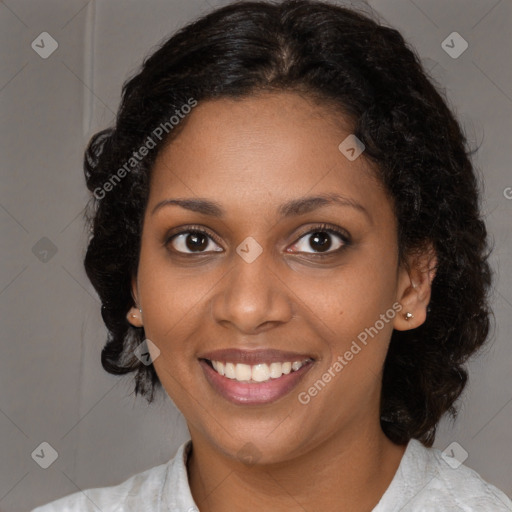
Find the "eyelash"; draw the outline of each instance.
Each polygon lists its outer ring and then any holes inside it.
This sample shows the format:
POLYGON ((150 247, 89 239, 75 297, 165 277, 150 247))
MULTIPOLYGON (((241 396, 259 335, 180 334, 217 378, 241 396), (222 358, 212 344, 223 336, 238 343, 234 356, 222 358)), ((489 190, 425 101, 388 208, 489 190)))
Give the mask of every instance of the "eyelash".
POLYGON ((318 232, 323 232, 331 234, 339 237, 344 244, 336 250, 330 251, 323 253, 320 252, 316 253, 302 253, 312 256, 320 258, 324 257, 328 257, 340 253, 349 246, 351 245, 351 240, 349 235, 344 231, 342 231, 334 225, 323 223, 308 229, 304 232, 298 235, 297 241, 293 245, 299 241, 299 240, 308 235, 311 235, 318 232))
MULTIPOLYGON (((323 223, 308 229, 308 230, 298 235, 297 241, 291 245, 295 245, 299 240, 308 235, 311 235, 318 232, 325 232, 339 237, 344 244, 336 250, 323 253, 300 253, 303 254, 307 254, 314 257, 326 257, 338 254, 346 248, 351 245, 351 240, 349 235, 335 226, 327 223, 323 223)), ((167 247, 174 238, 180 235, 195 233, 200 233, 205 235, 214 241, 219 247, 221 244, 217 237, 200 226, 193 225, 187 227, 187 229, 174 233, 167 237, 164 244, 167 247)), ((206 252, 186 253, 174 251, 178 255, 182 256, 207 254, 206 252)))

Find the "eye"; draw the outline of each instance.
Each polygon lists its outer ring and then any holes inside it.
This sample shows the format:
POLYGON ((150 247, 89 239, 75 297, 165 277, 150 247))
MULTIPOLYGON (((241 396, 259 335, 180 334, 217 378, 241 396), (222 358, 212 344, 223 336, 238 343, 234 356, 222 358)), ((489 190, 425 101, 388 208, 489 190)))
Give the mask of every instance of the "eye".
POLYGON ((169 237, 166 242, 166 245, 171 245, 176 252, 187 254, 197 253, 216 252, 222 251, 223 249, 219 247, 213 239, 213 237, 204 230, 199 228, 192 228, 187 231, 183 231, 175 234, 169 237), (214 248, 216 245, 217 249, 214 248))
POLYGON ((286 251, 289 252, 294 252, 294 251, 313 254, 331 254, 339 251, 344 247, 350 245, 350 240, 348 235, 332 227, 330 227, 324 224, 311 229, 300 238, 291 248, 293 251, 286 251), (334 236, 337 240, 332 241, 334 236), (312 252, 308 252, 309 248, 312 252))
MULTIPOLYGON (((313 228, 301 235, 299 240, 285 252, 299 252, 320 255, 329 255, 338 252, 350 244, 350 236, 339 229, 326 224, 322 224, 313 228)), ((185 254, 205 254, 211 252, 222 252, 223 250, 216 241, 214 236, 202 228, 195 226, 171 235, 165 241, 166 246, 171 245, 173 250, 178 253, 185 254)))

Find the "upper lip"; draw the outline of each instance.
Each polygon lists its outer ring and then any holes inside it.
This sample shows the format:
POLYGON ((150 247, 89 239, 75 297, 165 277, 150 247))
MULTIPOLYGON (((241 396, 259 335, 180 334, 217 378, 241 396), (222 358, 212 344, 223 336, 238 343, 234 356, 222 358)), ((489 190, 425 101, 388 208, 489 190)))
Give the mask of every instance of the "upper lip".
POLYGON ((309 354, 276 350, 277 349, 267 349, 245 350, 229 348, 217 350, 201 354, 198 359, 207 359, 211 361, 230 362, 236 364, 246 364, 251 365, 263 363, 286 362, 303 361, 307 359, 315 360, 313 356, 309 354))

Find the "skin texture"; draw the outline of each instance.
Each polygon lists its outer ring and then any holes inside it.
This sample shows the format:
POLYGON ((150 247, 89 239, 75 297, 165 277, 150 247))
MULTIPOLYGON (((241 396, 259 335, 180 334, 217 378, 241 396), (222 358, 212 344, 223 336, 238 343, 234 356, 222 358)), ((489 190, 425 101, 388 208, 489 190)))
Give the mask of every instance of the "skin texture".
POLYGON ((370 511, 378 502, 394 476, 405 448, 392 444, 380 429, 379 410, 382 370, 392 329, 413 329, 425 321, 435 258, 430 250, 408 258, 408 269, 398 265, 397 227, 392 204, 364 155, 351 162, 337 148, 350 133, 350 125, 335 111, 291 92, 267 93, 238 100, 222 99, 200 103, 188 118, 182 132, 158 155, 153 171, 143 229, 139 268, 133 282, 133 296, 142 313, 135 307, 127 313, 131 324, 145 327, 145 334, 161 351, 153 363, 164 388, 186 418, 194 445, 188 468, 192 494, 201 511, 240 510, 319 510, 370 511), (224 348, 254 349, 269 348, 312 354, 316 361, 295 389, 271 404, 246 406, 231 404, 211 388, 198 361, 199 353, 224 348), (404 308, 306 405, 300 404, 297 394, 311 387, 349 348, 360 332, 373 325, 396 302, 404 308), (366 210, 334 204, 289 217, 280 217, 278 207, 288 200, 333 193, 349 198, 366 210), (331 254, 321 259, 305 233, 323 223, 333 224, 351 236, 348 246, 336 235, 331 235, 331 254), (217 202, 227 213, 220 219, 173 205, 153 211, 158 202, 172 198, 203 198, 217 202), (170 235, 186 232, 197 224, 218 238, 208 242, 207 255, 192 254, 183 241, 166 243, 170 235), (235 250, 248 237, 254 237, 264 252, 252 263, 245 262, 235 250), (247 465, 240 458, 243 446, 254 454, 255 464, 247 465), (404 312, 411 312, 415 317, 405 321, 404 312))

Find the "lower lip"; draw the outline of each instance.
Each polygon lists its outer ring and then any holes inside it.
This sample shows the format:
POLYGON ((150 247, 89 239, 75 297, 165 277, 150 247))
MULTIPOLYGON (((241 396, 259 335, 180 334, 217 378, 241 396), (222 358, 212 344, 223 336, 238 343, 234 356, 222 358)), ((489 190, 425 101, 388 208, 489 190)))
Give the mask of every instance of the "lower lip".
POLYGON ((240 382, 234 379, 230 379, 217 373, 205 360, 199 360, 201 366, 209 383, 219 394, 232 403, 245 405, 254 404, 265 404, 273 402, 291 392, 312 366, 312 362, 308 362, 297 371, 293 371, 276 379, 271 379, 262 383, 240 382))

